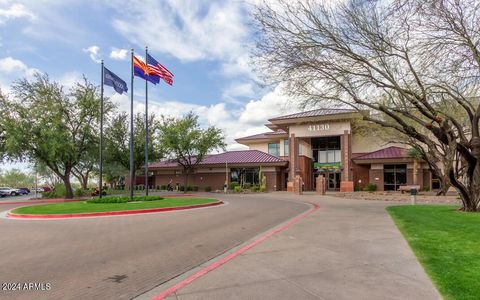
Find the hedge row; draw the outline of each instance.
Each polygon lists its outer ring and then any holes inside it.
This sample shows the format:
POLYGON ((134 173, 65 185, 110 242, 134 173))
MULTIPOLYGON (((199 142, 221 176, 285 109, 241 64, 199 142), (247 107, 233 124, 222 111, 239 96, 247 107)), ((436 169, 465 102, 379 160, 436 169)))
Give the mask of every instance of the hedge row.
MULTIPOLYGON (((89 203, 125 203, 130 202, 130 197, 128 196, 109 196, 107 197, 97 198, 86 201, 89 203)), ((164 199, 163 197, 157 196, 134 196, 132 201, 155 201, 164 199)))

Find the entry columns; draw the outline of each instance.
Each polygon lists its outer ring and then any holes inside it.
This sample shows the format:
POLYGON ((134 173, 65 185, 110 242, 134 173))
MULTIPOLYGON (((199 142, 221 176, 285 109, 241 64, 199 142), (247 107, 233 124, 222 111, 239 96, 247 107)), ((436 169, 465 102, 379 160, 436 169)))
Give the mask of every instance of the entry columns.
POLYGON ((345 130, 343 135, 341 135, 341 140, 342 162, 342 176, 340 184, 340 192, 354 192, 354 186, 353 179, 351 173, 351 135, 348 130, 345 130))
POLYGON ((299 174, 299 147, 298 138, 295 137, 295 134, 291 134, 289 138, 289 171, 288 176, 287 191, 292 192, 296 191, 295 190, 294 184, 295 176, 299 174))

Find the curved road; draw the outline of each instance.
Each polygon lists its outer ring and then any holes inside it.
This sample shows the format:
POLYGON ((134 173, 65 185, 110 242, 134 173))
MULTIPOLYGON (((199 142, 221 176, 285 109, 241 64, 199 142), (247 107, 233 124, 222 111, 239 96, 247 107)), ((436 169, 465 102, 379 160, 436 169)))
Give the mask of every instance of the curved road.
MULTIPOLYGON (((228 205, 203 209, 155 214, 79 219, 53 220, 24 220, 0 219, 0 282, 31 283, 50 283, 53 287, 48 291, 0 291, 1 299, 131 299, 188 270, 309 209, 309 205, 299 202, 283 201, 273 196, 251 195, 212 195, 222 200, 228 201, 228 205)), ((0 211, 8 210, 18 205, 0 204, 0 211)))

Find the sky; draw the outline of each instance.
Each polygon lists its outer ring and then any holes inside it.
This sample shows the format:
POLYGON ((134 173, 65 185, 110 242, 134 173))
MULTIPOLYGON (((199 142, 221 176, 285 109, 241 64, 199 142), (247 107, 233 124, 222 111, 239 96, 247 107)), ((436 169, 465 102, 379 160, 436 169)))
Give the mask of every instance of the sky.
MULTIPOLYGON (((146 46, 153 57, 169 69, 175 75, 173 87, 163 83, 149 86, 149 112, 171 116, 180 117, 191 111, 197 113, 202 126, 215 125, 224 131, 229 151, 247 148, 234 142, 235 138, 269 131, 264 125, 269 118, 298 111, 295 101, 284 95, 280 86, 266 86, 254 71, 251 56, 254 45, 254 31, 251 18, 252 2, 243 1, 181 0, 148 0, 136 1, 114 0, 99 1, 77 0, 0 0, 0 89, 8 94, 13 81, 20 78, 30 79, 35 72, 49 73, 50 77, 68 87, 84 76, 100 85, 100 62, 103 58, 106 67, 126 81, 130 89, 130 49, 134 49, 136 54, 144 56, 146 46)), ((145 111, 145 82, 136 76, 133 87, 135 111, 145 111)), ((105 94, 117 105, 119 110, 130 111, 130 94, 118 95, 111 87, 105 87, 105 94)), ((2 169, 18 167, 18 164, 3 164, 2 169)))

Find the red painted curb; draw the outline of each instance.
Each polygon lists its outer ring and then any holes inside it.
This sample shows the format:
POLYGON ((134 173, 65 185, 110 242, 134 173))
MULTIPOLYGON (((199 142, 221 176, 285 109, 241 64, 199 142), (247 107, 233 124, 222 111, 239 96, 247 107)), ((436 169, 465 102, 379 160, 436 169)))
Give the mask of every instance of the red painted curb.
POLYGON ((101 216, 129 215, 136 214, 140 214, 157 212, 161 212, 182 210, 205 207, 216 206, 225 203, 222 201, 216 201, 218 202, 203 204, 173 207, 161 208, 142 209, 105 212, 82 213, 72 214, 45 214, 41 215, 25 214, 16 214, 9 211, 6 216, 13 218, 32 219, 46 219, 69 218, 96 217, 101 216))
POLYGON ((267 233, 251 243, 232 253, 227 256, 220 259, 214 262, 183 280, 168 289, 153 297, 152 300, 161 300, 169 296, 178 290, 188 285, 197 279, 205 275, 209 272, 215 269, 228 262, 264 241, 268 239, 272 236, 284 230, 300 221, 316 211, 321 207, 317 204, 312 204, 315 206, 305 213, 293 219, 279 227, 267 233))

